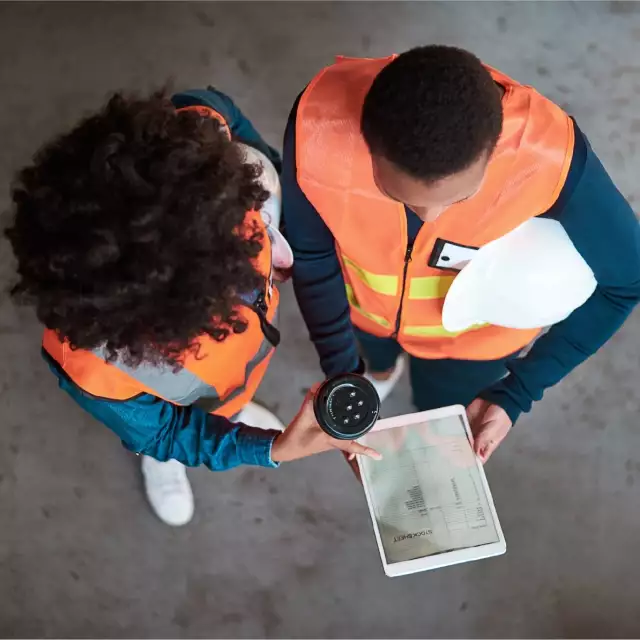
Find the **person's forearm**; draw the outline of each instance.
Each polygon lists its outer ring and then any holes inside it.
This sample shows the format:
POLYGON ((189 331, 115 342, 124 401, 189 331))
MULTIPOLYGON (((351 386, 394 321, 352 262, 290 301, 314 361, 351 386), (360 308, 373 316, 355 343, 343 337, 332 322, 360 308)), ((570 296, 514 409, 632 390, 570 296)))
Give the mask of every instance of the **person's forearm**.
POLYGON ((182 411, 178 412, 173 421, 166 424, 160 437, 148 442, 139 452, 161 460, 175 459, 188 466, 204 465, 214 471, 227 470, 243 464, 270 467, 278 466, 271 461, 271 448, 274 440, 279 432, 262 430, 239 423, 234 423, 222 417, 208 414, 195 407, 183 408, 185 415, 180 415, 182 411))
POLYGON ((359 356, 350 316, 350 311, 345 292, 343 276, 335 251, 330 254, 296 255, 293 272, 293 283, 297 301, 308 328, 311 339, 318 353, 322 370, 328 377, 342 373, 355 371, 359 364, 359 356))
POLYGON ((483 398, 502 407, 514 423, 522 412, 529 412, 533 402, 541 399, 545 390, 556 384, 576 367, 596 352, 622 325, 638 301, 639 287, 631 287, 623 291, 607 290, 598 287, 592 297, 564 321, 554 326, 536 342, 526 357, 512 361, 508 366, 509 375, 479 395, 483 398))
POLYGON ((327 376, 356 370, 359 365, 358 349, 351 321, 344 281, 332 234, 318 213, 302 191, 297 181, 295 153, 295 121, 296 105, 294 105, 285 133, 283 157, 282 186, 284 227, 294 254, 293 281, 296 297, 311 338, 319 355, 321 367, 327 376))
POLYGON ((271 467, 276 466, 271 459, 271 446, 278 432, 258 429, 239 423, 234 423, 221 416, 209 414, 198 408, 178 406, 146 393, 126 401, 114 401, 96 398, 85 393, 59 369, 51 366, 53 373, 58 377, 60 385, 79 405, 116 434, 127 448, 137 453, 142 453, 162 461, 174 459, 188 466, 204 465, 213 470, 225 470, 243 464, 271 467))

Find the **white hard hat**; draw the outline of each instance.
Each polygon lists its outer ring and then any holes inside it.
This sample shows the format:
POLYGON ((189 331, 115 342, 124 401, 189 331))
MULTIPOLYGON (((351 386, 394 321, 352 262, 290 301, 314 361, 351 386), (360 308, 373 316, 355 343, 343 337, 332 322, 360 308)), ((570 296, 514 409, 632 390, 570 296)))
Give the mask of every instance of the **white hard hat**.
POLYGON ((247 163, 257 163, 262 165, 263 171, 260 177, 260 181, 264 189, 270 193, 270 198, 262 205, 261 212, 263 220, 267 226, 267 230, 272 244, 272 258, 274 268, 287 269, 292 266, 294 259, 293 253, 289 244, 279 229, 279 225, 281 214, 281 187, 278 173, 271 161, 260 151, 248 145, 238 142, 237 145, 242 149, 247 163))
POLYGON ((561 224, 553 219, 532 218, 504 236, 481 247, 453 281, 444 301, 442 321, 446 331, 458 332, 480 324, 489 324, 518 329, 530 329, 552 325, 568 317, 572 311, 581 306, 592 294, 597 284, 593 272, 577 250, 561 224))

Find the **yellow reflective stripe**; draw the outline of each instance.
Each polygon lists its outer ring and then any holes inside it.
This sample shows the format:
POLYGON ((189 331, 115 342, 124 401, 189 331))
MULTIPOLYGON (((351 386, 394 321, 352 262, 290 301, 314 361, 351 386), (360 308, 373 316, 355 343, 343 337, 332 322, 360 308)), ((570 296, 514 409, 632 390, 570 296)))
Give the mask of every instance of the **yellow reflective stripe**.
POLYGON ((421 326, 407 326, 401 331, 406 335, 422 337, 454 337, 463 332, 449 332, 442 326, 421 326))
POLYGON ((444 298, 456 276, 429 276, 427 277, 415 277, 410 280, 409 287, 409 299, 416 300, 423 300, 444 298))
POLYGON ((384 318, 375 314, 370 313, 362 309, 359 304, 356 298, 352 287, 348 284, 345 285, 348 301, 350 306, 356 309, 360 313, 374 322, 386 328, 390 327, 390 323, 384 318))
POLYGON ((463 333, 481 328, 487 326, 487 323, 480 323, 472 326, 464 330, 456 332, 448 332, 442 325, 428 326, 422 326, 418 325, 414 326, 407 326, 403 328, 402 333, 409 336, 426 337, 455 337, 463 333))
POLYGON ((375 292, 392 296, 397 294, 398 288, 398 276, 376 274, 363 269, 343 254, 342 258, 345 264, 353 271, 356 276, 375 292))

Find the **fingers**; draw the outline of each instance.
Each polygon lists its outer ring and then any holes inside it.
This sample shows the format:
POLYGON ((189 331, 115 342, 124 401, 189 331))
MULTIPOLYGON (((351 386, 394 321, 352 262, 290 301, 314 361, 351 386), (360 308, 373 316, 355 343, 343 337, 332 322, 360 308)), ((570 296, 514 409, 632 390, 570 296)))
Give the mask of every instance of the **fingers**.
POLYGON ((339 449, 351 455, 347 458, 350 460, 354 458, 350 456, 363 455, 369 457, 375 460, 381 460, 382 458, 381 454, 371 448, 354 441, 341 441, 338 440, 333 443, 334 447, 339 449))
POLYGON ((490 404, 483 415, 478 419, 474 429, 475 438, 474 449, 484 464, 487 461, 508 434, 512 426, 512 421, 504 409, 497 405, 490 404))
POLYGON ((316 393, 320 385, 315 383, 308 391, 299 410, 292 423, 302 420, 306 423, 315 423, 315 416, 313 408, 313 401, 316 393))
POLYGON ((495 448, 495 446, 493 446, 495 438, 494 437, 493 430, 490 425, 485 424, 481 419, 475 424, 473 446, 473 450, 484 464, 495 448))
POLYGON ((273 271, 273 280, 279 283, 285 282, 291 277, 293 269, 291 268, 286 269, 274 268, 273 271))
POLYGON ((479 448, 477 441, 479 435, 483 429, 483 425, 489 403, 480 398, 476 398, 467 408, 466 410, 471 432, 470 442, 477 454, 479 448))
POLYGON ((312 400, 315 396, 317 392, 321 385, 320 383, 314 383, 309 389, 305 397, 305 401, 312 400))
POLYGON ((492 446, 492 442, 487 434, 482 433, 474 441, 473 445, 474 451, 483 464, 487 461, 493 451, 492 446))
POLYGON ((497 436, 494 440, 490 434, 491 433, 483 433, 476 441, 474 444, 474 450, 476 454, 484 465, 487 461, 496 450, 503 438, 497 436))

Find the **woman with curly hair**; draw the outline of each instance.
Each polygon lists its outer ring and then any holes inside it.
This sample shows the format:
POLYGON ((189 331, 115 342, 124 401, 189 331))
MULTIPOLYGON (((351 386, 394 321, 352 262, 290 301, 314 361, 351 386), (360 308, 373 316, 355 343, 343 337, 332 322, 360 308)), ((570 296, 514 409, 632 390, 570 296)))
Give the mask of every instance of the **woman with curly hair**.
POLYGON ((115 94, 104 108, 46 146, 18 176, 13 189, 14 222, 6 232, 17 258, 19 279, 11 294, 23 303, 32 304, 45 328, 42 353, 61 386, 76 402, 117 434, 126 448, 142 455, 142 468, 148 498, 157 515, 169 525, 183 525, 193 517, 193 497, 184 467, 203 464, 213 470, 224 470, 244 463, 269 467, 332 448, 375 455, 357 443, 332 440, 315 423, 308 399, 287 430, 273 414, 251 401, 281 336, 274 325, 279 295, 272 282, 272 247, 282 249, 284 240, 275 227, 263 222, 268 172, 278 188, 279 154, 266 144, 229 97, 211 88, 180 93, 170 99, 161 92, 144 99, 115 94))

